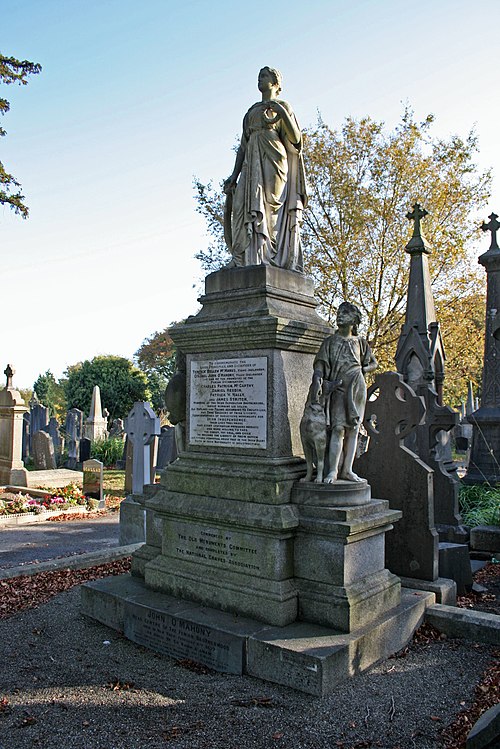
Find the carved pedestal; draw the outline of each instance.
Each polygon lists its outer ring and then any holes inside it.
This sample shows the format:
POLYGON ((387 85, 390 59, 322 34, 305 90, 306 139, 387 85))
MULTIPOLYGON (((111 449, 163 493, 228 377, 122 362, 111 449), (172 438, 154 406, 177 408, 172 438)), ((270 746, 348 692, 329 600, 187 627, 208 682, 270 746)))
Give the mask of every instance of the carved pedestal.
POLYGON ((294 566, 299 598, 299 619, 329 626, 346 633, 369 624, 400 603, 401 588, 400 579, 385 569, 385 534, 402 515, 399 511, 390 510, 388 501, 370 500, 370 488, 366 482, 360 483, 339 481, 334 484, 297 484, 292 496, 299 509, 299 525, 295 541, 294 566))
POLYGON ((297 592, 293 576, 294 535, 299 515, 290 498, 293 483, 304 474, 299 425, 308 390, 314 357, 329 328, 316 314, 312 282, 297 273, 264 266, 219 271, 207 277, 201 313, 171 331, 172 338, 186 357, 186 450, 164 474, 161 487, 146 504, 151 516, 151 542, 134 557, 133 568, 149 588, 280 626, 293 622, 297 616, 297 592), (155 555, 155 517, 162 525, 161 553, 155 555))

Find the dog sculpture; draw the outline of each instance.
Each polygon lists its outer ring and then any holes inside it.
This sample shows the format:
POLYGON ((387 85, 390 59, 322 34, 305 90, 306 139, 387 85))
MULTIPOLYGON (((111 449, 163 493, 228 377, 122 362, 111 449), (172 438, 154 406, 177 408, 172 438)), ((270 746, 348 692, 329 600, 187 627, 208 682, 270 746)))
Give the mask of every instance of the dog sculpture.
POLYGON ((320 396, 316 402, 313 402, 312 395, 313 386, 311 386, 304 410, 303 416, 300 423, 300 432, 302 444, 307 466, 306 476, 300 480, 303 482, 308 482, 312 481, 314 466, 316 466, 316 474, 315 483, 322 483, 324 474, 327 439, 327 429, 323 398, 320 396))

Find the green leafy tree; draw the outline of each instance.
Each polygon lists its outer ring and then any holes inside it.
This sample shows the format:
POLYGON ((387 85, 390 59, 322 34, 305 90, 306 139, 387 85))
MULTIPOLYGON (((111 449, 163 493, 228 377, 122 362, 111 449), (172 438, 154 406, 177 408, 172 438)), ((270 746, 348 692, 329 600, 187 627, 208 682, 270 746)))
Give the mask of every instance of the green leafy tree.
POLYGON ((175 345, 168 332, 169 327, 161 331, 157 331, 145 339, 135 354, 134 359, 139 369, 145 373, 151 395, 151 401, 153 408, 157 411, 164 409, 164 391, 169 380, 175 372, 175 345))
MULTIPOLYGON (((442 327, 448 356, 446 395, 456 400, 467 378, 476 379, 478 356, 482 356, 482 331, 467 341, 468 348, 475 350, 467 374, 460 363, 460 336, 456 330, 463 326, 461 314, 456 314, 465 298, 475 320, 479 321, 484 304, 483 281, 471 261, 471 252, 478 237, 479 212, 488 201, 491 184, 491 171, 481 172, 474 161, 479 146, 473 130, 464 138, 455 135, 445 140, 432 135, 433 115, 418 123, 407 107, 393 132, 368 117, 358 120, 348 117, 338 131, 329 127, 321 120, 304 134, 304 157, 309 185, 309 206, 305 212, 302 230, 306 273, 314 279, 320 314, 333 322, 339 303, 344 300, 353 302, 362 309, 367 334, 383 369, 394 369, 394 354, 404 315, 408 282, 409 256, 404 250, 413 229, 404 216, 416 200, 430 213, 423 223, 423 230, 433 250, 429 259, 433 291, 438 309, 443 311, 442 327), (461 382, 459 393, 455 386, 448 391, 448 384, 461 382)), ((210 183, 206 186, 195 180, 197 210, 205 217, 211 240, 210 247, 196 255, 206 270, 211 271, 228 261, 223 238, 223 196, 210 183)))
POLYGON ((100 388, 102 407, 108 409, 111 418, 123 418, 129 413, 135 401, 149 401, 150 397, 145 374, 135 367, 131 361, 125 358, 117 356, 97 356, 91 360, 87 360, 68 367, 65 373, 67 378, 64 384, 65 395, 68 408, 76 407, 88 414, 90 407, 93 388, 96 384, 100 388))
POLYGON ((40 374, 34 384, 33 389, 40 403, 49 408, 49 412, 51 416, 56 416, 61 420, 65 411, 65 400, 64 387, 62 383, 57 381, 51 371, 47 370, 44 374, 40 374))
MULTIPOLYGON (((0 84, 10 85, 16 83, 20 85, 27 85, 29 75, 38 74, 41 70, 41 65, 37 63, 33 63, 25 60, 21 61, 13 57, 6 57, 0 53, 0 84)), ((15 213, 20 214, 24 219, 28 217, 28 209, 24 202, 24 197, 18 189, 20 185, 13 176, 6 171, 2 162, 0 162, 0 204, 7 204, 13 209, 15 213)), ((9 102, 5 99, 0 97, 0 113, 3 115, 9 111, 10 107, 9 102)), ((6 135, 6 131, 0 126, 0 136, 6 135)))

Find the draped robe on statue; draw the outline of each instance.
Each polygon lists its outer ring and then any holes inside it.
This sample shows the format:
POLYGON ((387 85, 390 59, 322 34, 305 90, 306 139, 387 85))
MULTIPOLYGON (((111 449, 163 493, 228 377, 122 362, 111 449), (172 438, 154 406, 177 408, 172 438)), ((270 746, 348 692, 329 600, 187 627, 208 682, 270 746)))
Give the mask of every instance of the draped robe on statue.
MULTIPOLYGON (((302 143, 294 144, 288 139, 281 118, 274 123, 266 122, 264 115, 265 105, 259 101, 249 109, 244 118, 241 146, 245 156, 238 182, 233 195, 229 195, 226 203, 225 230, 226 241, 233 256, 233 264, 237 266, 266 264, 303 272, 303 262, 300 238, 300 224, 303 209, 307 203, 304 168, 301 150, 302 143)), ((295 122, 295 116, 288 102, 278 100, 285 107, 295 122)))

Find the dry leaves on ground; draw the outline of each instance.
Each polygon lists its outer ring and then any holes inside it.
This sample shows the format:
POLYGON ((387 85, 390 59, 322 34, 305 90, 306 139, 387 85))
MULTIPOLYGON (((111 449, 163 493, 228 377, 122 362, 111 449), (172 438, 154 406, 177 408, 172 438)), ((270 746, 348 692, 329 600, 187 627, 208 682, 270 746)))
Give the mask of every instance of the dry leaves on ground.
POLYGON ((18 577, 0 581, 0 619, 6 619, 23 610, 28 609, 46 602, 54 596, 73 587, 82 583, 111 575, 119 575, 130 571, 130 557, 109 563, 83 569, 72 570, 66 569, 41 572, 35 575, 18 577))

